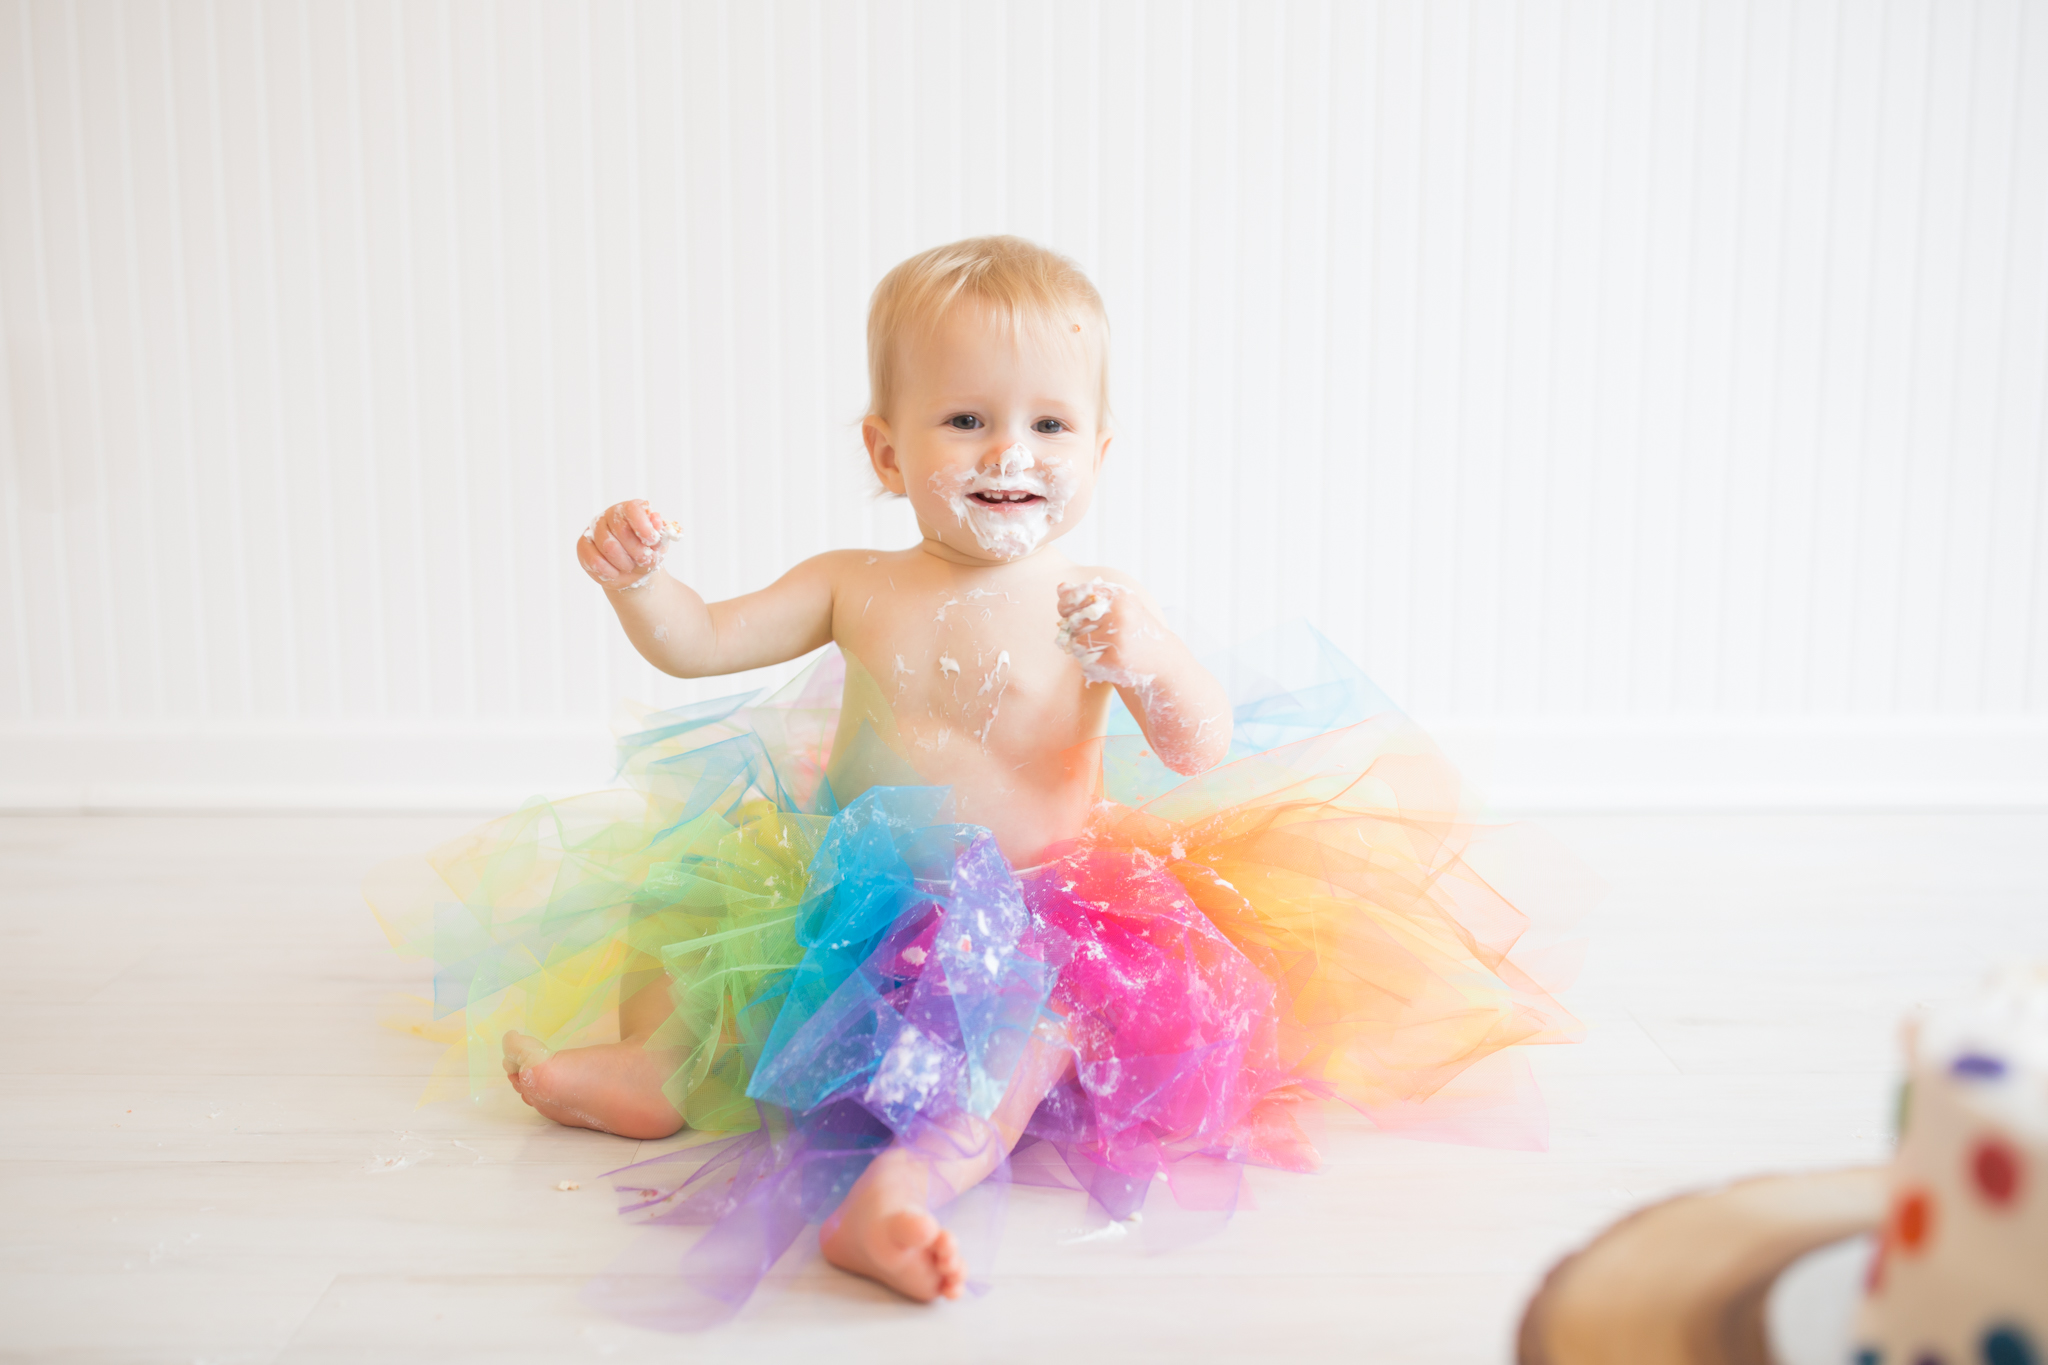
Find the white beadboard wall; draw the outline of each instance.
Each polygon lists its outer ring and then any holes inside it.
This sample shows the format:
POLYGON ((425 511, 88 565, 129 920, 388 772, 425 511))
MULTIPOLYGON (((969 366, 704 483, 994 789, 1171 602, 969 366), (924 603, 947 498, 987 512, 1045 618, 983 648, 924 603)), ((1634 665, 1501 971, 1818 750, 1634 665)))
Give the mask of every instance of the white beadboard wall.
POLYGON ((393 0, 0 0, 0 806, 33 807, 484 805, 603 778, 602 719, 622 697, 666 704, 704 693, 642 666, 570 559, 573 535, 604 504, 643 493, 693 528, 671 565, 711 597, 748 589, 826 547, 907 542, 903 509, 873 500, 858 443, 865 297, 883 270, 912 251, 974 232, 1021 232, 1075 255, 1100 283, 1113 316, 1119 435, 1105 494, 1073 548, 1146 577, 1171 609, 1225 640, 1279 615, 1311 618, 1473 763, 1508 806, 1991 804, 2048 800, 2048 4, 2038 0, 1417 0, 1369 3, 393 0))

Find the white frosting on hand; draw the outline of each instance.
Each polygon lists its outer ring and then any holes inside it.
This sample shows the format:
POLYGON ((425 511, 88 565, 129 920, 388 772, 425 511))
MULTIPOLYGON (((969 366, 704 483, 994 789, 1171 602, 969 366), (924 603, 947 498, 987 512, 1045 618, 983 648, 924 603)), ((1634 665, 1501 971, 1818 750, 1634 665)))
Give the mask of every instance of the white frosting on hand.
POLYGON ((1040 460, 1021 442, 1002 453, 995 468, 934 474, 928 484, 943 498, 959 524, 968 529, 984 552, 1005 561, 1021 558, 1035 551, 1054 526, 1062 522, 1078 484, 1078 474, 1069 461, 1054 459, 1040 460), (1042 500, 1006 509, 975 500, 973 494, 1001 492, 1034 494, 1042 500))
MULTIPOLYGON (((1101 637, 1098 627, 1113 605, 1116 597, 1128 590, 1122 586, 1097 577, 1080 584, 1059 584, 1060 623, 1054 642, 1078 662, 1084 677, 1089 684, 1106 683, 1143 692, 1150 687, 1154 677, 1100 662, 1112 642, 1101 637)), ((1114 633, 1115 627, 1108 627, 1106 633, 1114 633)))
POLYGON ((683 529, 679 523, 663 519, 659 524, 659 539, 652 548, 653 556, 647 572, 640 578, 617 590, 628 591, 642 588, 652 581, 659 571, 668 548, 681 539, 683 529))

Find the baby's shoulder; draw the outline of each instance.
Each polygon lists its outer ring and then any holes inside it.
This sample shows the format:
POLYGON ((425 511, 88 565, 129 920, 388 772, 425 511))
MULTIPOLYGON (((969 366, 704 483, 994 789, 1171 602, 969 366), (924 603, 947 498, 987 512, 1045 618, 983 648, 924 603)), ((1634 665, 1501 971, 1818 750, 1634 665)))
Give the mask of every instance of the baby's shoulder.
POLYGON ((1143 587, 1133 576, 1122 570, 1109 565, 1093 565, 1075 564, 1071 572, 1082 580, 1098 577, 1106 581, 1133 588, 1143 587))
POLYGON ((840 549, 821 553, 803 561, 797 566, 796 571, 833 579, 897 571, 907 567, 915 567, 915 562, 906 552, 859 549, 840 549))
POLYGON ((804 561, 793 571, 830 592, 835 599, 849 596, 862 601, 872 594, 918 594, 942 587, 939 563, 921 552, 860 549, 845 549, 825 552, 804 561))
POLYGON ((1098 579, 1110 584, 1129 590, 1149 602, 1151 595, 1142 583, 1130 574, 1113 566, 1075 564, 1066 581, 1083 584, 1098 579))

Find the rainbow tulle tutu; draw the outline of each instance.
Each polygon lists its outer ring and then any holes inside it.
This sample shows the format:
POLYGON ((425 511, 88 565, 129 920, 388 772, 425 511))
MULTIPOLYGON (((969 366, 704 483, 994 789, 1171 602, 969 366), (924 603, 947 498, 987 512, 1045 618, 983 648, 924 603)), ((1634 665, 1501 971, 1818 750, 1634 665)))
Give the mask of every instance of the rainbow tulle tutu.
POLYGON ((615 1039, 619 995, 666 973, 676 1010, 654 1044, 679 1050, 665 1093, 692 1129, 733 1136, 619 1172, 626 1211, 655 1222, 712 1224, 667 1288, 598 1286, 621 1313, 665 1326, 700 1326, 731 1313, 805 1226, 828 1215, 876 1151, 893 1139, 955 1141, 996 1108, 1034 1035, 1072 1051, 1072 1063, 1035 1114, 1007 1175, 1086 1191, 1109 1217, 1128 1217, 1160 1182, 1184 1208, 1229 1209, 1244 1164, 1310 1170, 1317 1156, 1296 1120, 1304 1101, 1335 1097, 1394 1131, 1520 1145, 1540 1144, 1540 1107, 1514 1069, 1482 1064, 1515 1045, 1568 1041, 1577 1027, 1550 992, 1546 958, 1527 949, 1529 919, 1499 888, 1532 870, 1541 896, 1558 889, 1550 869, 1518 865, 1514 840, 1475 820, 1465 788, 1431 743, 1328 644, 1303 628, 1211 664, 1236 703, 1232 756, 1216 770, 1185 781, 1155 761, 1122 708, 1099 750, 1104 795, 1083 835, 1031 869, 1011 869, 986 830, 950 821, 946 790, 916 784, 866 674, 830 649, 781 691, 648 714, 621 742, 626 787, 522 808, 373 881, 366 894, 398 949, 434 959, 434 1012, 459 1030, 435 1082, 441 1094, 504 1086, 500 1039, 516 1027, 558 1049, 615 1039), (870 718, 839 743, 842 702, 870 718))

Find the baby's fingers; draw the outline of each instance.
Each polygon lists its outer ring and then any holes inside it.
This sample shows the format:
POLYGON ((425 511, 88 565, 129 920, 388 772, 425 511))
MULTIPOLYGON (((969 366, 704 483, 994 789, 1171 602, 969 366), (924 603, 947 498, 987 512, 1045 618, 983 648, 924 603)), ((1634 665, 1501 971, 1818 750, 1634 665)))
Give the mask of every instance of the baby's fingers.
POLYGON ((1058 600, 1062 614, 1068 614, 1098 603, 1109 603, 1121 590, 1120 586, 1099 578, 1082 583, 1062 583, 1058 585, 1058 600))
POLYGON ((632 526, 625 503, 609 509, 598 521, 596 542, 601 553, 616 563, 611 550, 607 548, 607 540, 626 556, 626 567, 651 568, 658 557, 658 550, 648 544, 632 526))
POLYGON ((596 553, 617 574, 629 574, 637 577, 642 570, 642 563, 636 562, 638 556, 650 554, 644 547, 627 545, 607 522, 601 519, 594 530, 592 538, 596 553))
POLYGON ((592 539, 593 531, 579 539, 576 546, 578 564, 592 579, 607 585, 616 583, 619 577, 618 572, 597 550, 592 539))
POLYGON ((1109 616, 1115 604, 1113 598, 1105 594, 1090 593, 1069 605, 1062 605, 1060 615, 1063 622, 1076 629, 1102 621, 1109 616))
POLYGON ((661 536, 660 524, 651 507, 645 500, 635 500, 620 505, 615 510, 625 524, 622 530, 635 537, 645 546, 651 550, 660 544, 661 536))

